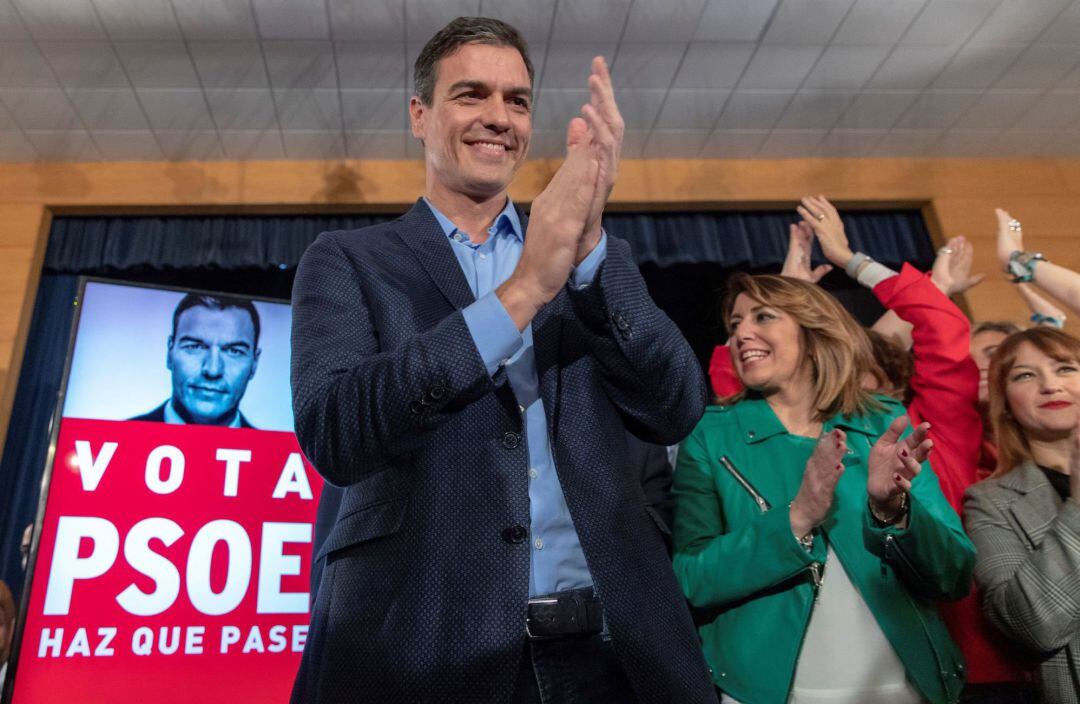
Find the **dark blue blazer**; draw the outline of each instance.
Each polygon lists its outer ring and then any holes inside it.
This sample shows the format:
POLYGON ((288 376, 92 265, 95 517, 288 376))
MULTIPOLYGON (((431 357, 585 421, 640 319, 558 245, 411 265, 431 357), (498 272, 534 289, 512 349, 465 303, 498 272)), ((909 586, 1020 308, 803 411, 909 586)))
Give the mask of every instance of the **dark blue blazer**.
MULTIPOLYGON (((524 646, 531 545, 520 528, 529 526, 528 463, 522 416, 504 372, 489 377, 460 311, 474 300, 447 237, 422 200, 400 219, 360 230, 323 233, 303 256, 293 290, 292 385, 297 437, 308 458, 329 482, 346 488, 336 521, 319 554, 326 560, 293 697, 293 702, 509 702, 524 646)), ((703 412, 707 390, 698 362, 676 327, 652 302, 625 242, 610 237, 607 256, 591 286, 578 292, 566 288, 532 321, 536 362, 557 471, 616 650, 642 703, 716 701, 696 634, 665 551, 661 525, 647 509, 640 480, 626 471, 626 429, 648 442, 671 445, 687 435, 703 412)))

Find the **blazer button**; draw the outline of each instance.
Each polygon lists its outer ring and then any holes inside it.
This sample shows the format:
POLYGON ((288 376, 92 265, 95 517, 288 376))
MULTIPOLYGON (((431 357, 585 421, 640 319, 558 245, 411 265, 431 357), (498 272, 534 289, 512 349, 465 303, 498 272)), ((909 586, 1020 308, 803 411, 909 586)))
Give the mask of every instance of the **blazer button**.
POLYGON ((412 414, 417 415, 422 414, 424 407, 422 403, 418 401, 411 402, 409 407, 412 414))
POLYGON ((502 538, 508 543, 517 544, 524 542, 527 536, 527 531, 522 525, 515 525, 502 530, 502 538))
POLYGON ((504 434, 502 441, 504 448, 509 449, 513 449, 517 448, 520 442, 520 436, 516 433, 512 432, 508 432, 504 434))
POLYGON ((428 393, 431 399, 437 401, 442 399, 445 394, 446 390, 444 386, 440 384, 436 384, 430 389, 428 393))

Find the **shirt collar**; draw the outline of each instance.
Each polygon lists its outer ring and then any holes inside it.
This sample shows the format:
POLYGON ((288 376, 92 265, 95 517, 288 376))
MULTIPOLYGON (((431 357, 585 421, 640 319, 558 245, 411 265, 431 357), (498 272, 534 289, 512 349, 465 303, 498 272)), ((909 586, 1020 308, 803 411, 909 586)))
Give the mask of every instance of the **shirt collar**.
MULTIPOLYGON (((781 434, 787 434, 788 432, 765 400, 758 398, 747 398, 733 406, 740 428, 743 440, 748 444, 753 444, 781 434)), ((826 421, 823 425, 822 433, 828 432, 837 427, 867 435, 873 435, 874 431, 867 419, 860 416, 847 416, 837 414, 826 421)))
MULTIPOLYGON (((178 414, 173 405, 172 398, 166 402, 164 409, 164 422, 168 424, 186 424, 185 420, 178 414)), ((240 428, 240 413, 236 412, 228 427, 233 428, 240 428)))
MULTIPOLYGON (((516 209, 508 196, 505 206, 495 219, 494 224, 488 228, 489 235, 511 234, 519 240, 523 241, 522 225, 516 209)), ((453 239, 455 234, 460 232, 457 226, 428 199, 424 197, 423 199, 440 225, 447 237, 453 239)))

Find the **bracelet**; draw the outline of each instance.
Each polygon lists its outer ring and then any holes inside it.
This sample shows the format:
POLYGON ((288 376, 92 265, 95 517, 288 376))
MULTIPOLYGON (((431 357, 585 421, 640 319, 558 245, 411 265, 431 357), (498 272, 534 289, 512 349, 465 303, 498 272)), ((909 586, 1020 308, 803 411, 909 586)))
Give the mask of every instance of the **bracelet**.
POLYGON ((861 252, 856 252, 845 266, 844 268, 846 273, 853 279, 857 277, 859 267, 865 262, 872 262, 873 260, 867 255, 861 252))
POLYGON ((1041 252, 1027 252, 1016 250, 1011 253, 1008 263, 1005 267, 1005 272, 1011 276, 1012 283, 1024 283, 1031 282, 1034 277, 1034 267, 1037 262, 1046 260, 1041 252))
POLYGON ((809 554, 813 549, 814 541, 814 537, 813 532, 811 532, 797 539, 799 543, 809 554))
POLYGON ((1047 315, 1036 312, 1030 318, 1031 322, 1037 325, 1043 325, 1059 329, 1063 329, 1065 324, 1066 318, 1064 315, 1058 316, 1047 315))
POLYGON ((904 491, 901 495, 901 505, 892 516, 885 518, 878 515, 874 508, 872 499, 868 496, 868 508, 873 519, 879 527, 886 527, 893 526, 901 522, 908 512, 909 508, 909 493, 904 491))

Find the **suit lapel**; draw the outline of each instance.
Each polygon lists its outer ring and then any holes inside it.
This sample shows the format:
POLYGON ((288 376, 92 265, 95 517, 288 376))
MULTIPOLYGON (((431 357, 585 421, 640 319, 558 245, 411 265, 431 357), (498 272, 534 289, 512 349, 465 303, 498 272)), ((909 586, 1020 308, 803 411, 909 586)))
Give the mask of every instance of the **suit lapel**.
POLYGON ((1001 478, 1000 485, 1023 494, 1009 505, 1009 509, 1017 524, 1027 537, 1033 549, 1040 545, 1043 537, 1056 517, 1060 501, 1055 491, 1040 469, 1030 462, 1026 462, 1001 478))
POLYGON ((426 272, 452 306, 458 309, 465 308, 475 300, 448 239, 437 221, 424 201, 420 199, 402 218, 398 234, 417 258, 426 272))

